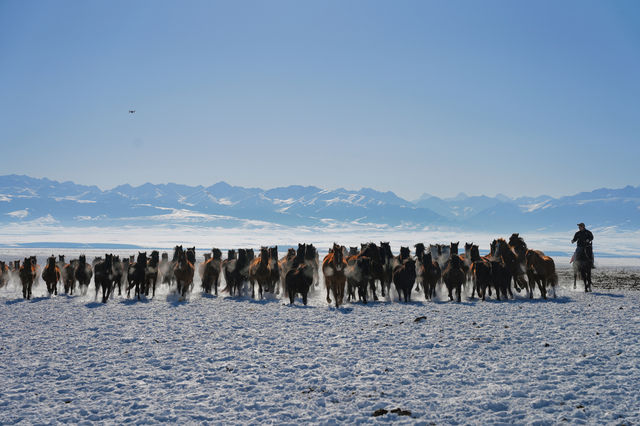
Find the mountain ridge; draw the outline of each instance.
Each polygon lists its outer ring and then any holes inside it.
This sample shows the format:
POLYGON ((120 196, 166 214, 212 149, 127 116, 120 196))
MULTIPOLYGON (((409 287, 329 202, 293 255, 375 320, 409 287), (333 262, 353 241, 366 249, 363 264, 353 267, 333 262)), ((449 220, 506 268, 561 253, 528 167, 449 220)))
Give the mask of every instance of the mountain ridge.
POLYGON ((426 194, 411 202, 390 191, 378 191, 367 186, 354 191, 341 188, 330 190, 315 186, 291 185, 265 189, 254 187, 235 186, 223 181, 206 186, 170 183, 160 184, 147 183, 137 186, 126 184, 103 190, 94 185, 86 185, 16 174, 0 176, 0 224, 26 222, 40 218, 48 218, 63 223, 99 222, 133 224, 151 220, 155 221, 216 223, 222 221, 225 226, 231 226, 239 220, 269 222, 285 225, 325 226, 333 221, 422 228, 427 227, 454 227, 495 231, 509 227, 523 230, 566 229, 581 220, 591 226, 616 226, 626 229, 640 229, 640 186, 628 185, 622 188, 602 188, 556 198, 547 195, 511 198, 500 195, 495 196, 459 194, 450 198, 441 198, 426 194))

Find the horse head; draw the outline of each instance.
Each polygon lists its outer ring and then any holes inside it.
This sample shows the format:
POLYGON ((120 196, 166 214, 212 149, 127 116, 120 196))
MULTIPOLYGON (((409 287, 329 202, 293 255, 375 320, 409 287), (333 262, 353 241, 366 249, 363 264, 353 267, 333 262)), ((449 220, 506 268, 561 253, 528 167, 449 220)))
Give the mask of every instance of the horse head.
POLYGON ((405 260, 410 258, 410 251, 409 247, 401 247, 400 250, 400 258, 401 260, 405 260))
POLYGON ((458 251, 459 241, 457 242, 451 242, 450 245, 450 250, 449 254, 450 256, 454 255, 458 255, 458 251))
POLYGON ((217 248, 213 248, 212 251, 212 255, 214 260, 220 260, 222 257, 222 251, 217 248))

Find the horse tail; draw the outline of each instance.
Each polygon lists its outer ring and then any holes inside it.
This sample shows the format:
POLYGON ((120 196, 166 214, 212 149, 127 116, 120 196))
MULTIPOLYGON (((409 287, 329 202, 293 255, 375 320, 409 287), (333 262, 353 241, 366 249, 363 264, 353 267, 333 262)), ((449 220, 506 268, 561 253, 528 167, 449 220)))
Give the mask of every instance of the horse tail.
POLYGON ((553 287, 557 286, 558 282, 558 276, 556 272, 553 272, 549 281, 549 284, 553 287))

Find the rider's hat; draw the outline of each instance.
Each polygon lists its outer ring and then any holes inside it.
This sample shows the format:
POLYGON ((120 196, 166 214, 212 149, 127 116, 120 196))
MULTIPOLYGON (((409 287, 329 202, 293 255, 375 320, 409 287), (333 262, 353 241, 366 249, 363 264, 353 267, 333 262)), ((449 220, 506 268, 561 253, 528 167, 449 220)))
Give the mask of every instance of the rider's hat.
POLYGON ((584 227, 585 225, 585 224, 581 222, 576 225, 579 226, 580 228, 580 226, 584 227))

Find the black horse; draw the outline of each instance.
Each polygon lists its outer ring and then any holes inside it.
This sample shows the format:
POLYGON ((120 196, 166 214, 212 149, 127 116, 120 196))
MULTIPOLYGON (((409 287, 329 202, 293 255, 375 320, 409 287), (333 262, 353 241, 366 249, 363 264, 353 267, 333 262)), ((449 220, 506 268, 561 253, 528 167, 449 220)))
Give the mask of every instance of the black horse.
POLYGON ((591 292, 592 281, 591 274, 592 265, 591 260, 586 251, 586 247, 578 247, 576 250, 573 262, 574 282, 574 290, 576 287, 576 283, 578 275, 579 275, 584 284, 585 292, 591 292))

